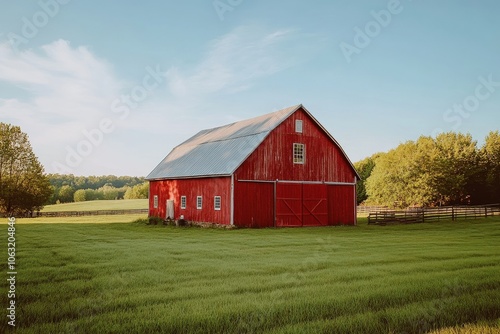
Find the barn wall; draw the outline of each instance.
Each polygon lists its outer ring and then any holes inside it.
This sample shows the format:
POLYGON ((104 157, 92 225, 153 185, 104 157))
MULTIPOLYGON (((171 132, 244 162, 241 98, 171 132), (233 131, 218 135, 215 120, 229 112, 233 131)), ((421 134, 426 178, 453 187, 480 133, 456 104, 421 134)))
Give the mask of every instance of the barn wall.
POLYGON ((177 220, 180 215, 184 215, 185 219, 189 221, 218 223, 221 224, 230 224, 230 201, 231 177, 215 177, 213 178, 199 178, 193 179, 171 180, 150 181, 149 215, 164 218, 166 217, 166 201, 170 199, 174 199, 175 217, 177 220), (221 196, 221 210, 214 210, 214 196, 221 196), (203 205, 201 210, 197 210, 196 201, 197 196, 203 196, 203 205), (186 196, 186 209, 181 209, 181 196, 186 196), (154 209, 154 195, 158 195, 158 208, 154 209))
POLYGON ((275 129, 239 168, 235 174, 236 180, 276 180, 342 182, 354 183, 355 172, 341 150, 303 110, 299 109, 275 129), (293 164, 293 143, 305 143, 306 159, 304 164, 293 164), (303 133, 295 133, 295 120, 303 120, 303 133))
POLYGON ((235 193, 234 208, 235 212, 234 217, 234 225, 242 227, 274 227, 274 183, 242 182, 235 182, 235 193))
POLYGON ((356 215, 355 211, 356 207, 355 196, 355 186, 347 185, 328 185, 328 213, 329 225, 356 225, 356 215))

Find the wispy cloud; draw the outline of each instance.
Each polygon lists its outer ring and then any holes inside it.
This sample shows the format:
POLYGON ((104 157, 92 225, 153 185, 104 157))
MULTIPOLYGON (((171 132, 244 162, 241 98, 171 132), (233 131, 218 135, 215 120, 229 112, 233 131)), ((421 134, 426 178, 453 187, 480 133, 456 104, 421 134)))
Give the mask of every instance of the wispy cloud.
POLYGON ((96 57, 85 47, 72 48, 69 42, 60 40, 44 46, 37 52, 29 50, 17 54, 8 44, 0 44, 0 81, 24 91, 23 97, 13 96, 0 96, 0 115, 14 122, 19 121, 25 126, 41 129, 45 132, 44 138, 55 140, 50 130, 58 129, 58 139, 62 134, 60 130, 64 131, 65 136, 82 127, 82 125, 93 121, 109 108, 110 96, 117 95, 121 88, 121 84, 114 76, 111 65, 96 57))
POLYGON ((289 29, 274 30, 270 32, 255 26, 240 26, 229 33, 211 42, 206 53, 200 63, 187 70, 176 67, 171 67, 167 73, 170 92, 177 97, 199 97, 219 92, 226 92, 230 93, 248 89, 254 84, 256 80, 284 70, 303 60, 304 54, 299 53, 300 49, 297 45, 303 36, 296 31, 289 29))

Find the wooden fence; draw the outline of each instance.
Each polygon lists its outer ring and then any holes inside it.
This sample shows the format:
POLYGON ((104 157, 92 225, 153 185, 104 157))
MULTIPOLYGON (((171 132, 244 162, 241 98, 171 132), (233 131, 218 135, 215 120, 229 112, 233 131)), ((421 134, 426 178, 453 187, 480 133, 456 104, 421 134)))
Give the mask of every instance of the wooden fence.
POLYGON ((429 208, 410 208, 404 211, 390 210, 386 210, 370 213, 368 217, 368 224, 381 224, 381 225, 389 223, 411 223, 428 222, 444 220, 471 219, 485 218, 489 216, 500 215, 500 204, 493 204, 495 205, 472 206, 456 206, 429 208))
POLYGON ((34 212, 31 217, 69 217, 86 216, 109 215, 137 214, 143 214, 143 213, 147 214, 149 210, 147 209, 130 209, 126 210, 105 210, 83 211, 72 211, 50 212, 34 212))
POLYGON ((388 208, 387 206, 371 206, 359 205, 361 206, 357 206, 357 214, 366 214, 378 212, 384 211, 389 209, 388 208))

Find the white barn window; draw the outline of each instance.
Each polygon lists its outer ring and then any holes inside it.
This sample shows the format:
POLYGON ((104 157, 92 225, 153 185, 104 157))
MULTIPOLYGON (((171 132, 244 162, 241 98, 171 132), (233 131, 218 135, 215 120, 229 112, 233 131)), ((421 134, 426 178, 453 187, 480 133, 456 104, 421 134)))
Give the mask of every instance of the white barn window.
POLYGON ((293 145, 293 163, 296 164, 304 164, 305 162, 305 144, 295 143, 293 145))
POLYGON ((187 201, 186 196, 181 196, 181 209, 186 209, 186 203, 187 201))
POLYGON ((198 210, 202 209, 202 202, 203 204, 202 196, 197 196, 197 209, 200 209, 198 210))
POLYGON ((303 121, 301 120, 296 120, 295 123, 295 132, 298 133, 302 133, 303 131, 303 121))
POLYGON ((214 210, 221 210, 221 196, 215 196, 214 199, 214 210))
POLYGON ((154 208, 158 208, 158 195, 154 195, 154 208))

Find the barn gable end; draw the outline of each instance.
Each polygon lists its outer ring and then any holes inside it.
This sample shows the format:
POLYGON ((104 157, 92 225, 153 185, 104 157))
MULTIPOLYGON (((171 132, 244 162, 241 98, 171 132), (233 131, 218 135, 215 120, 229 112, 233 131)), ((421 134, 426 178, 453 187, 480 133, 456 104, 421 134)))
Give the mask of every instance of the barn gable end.
POLYGON ((308 111, 300 107, 275 128, 245 161, 235 173, 235 178, 243 180, 269 180, 308 181, 356 183, 355 177, 359 178, 353 166, 340 146, 333 138, 312 116, 308 111), (305 150, 304 155, 305 163, 293 163, 293 150, 294 144, 303 144, 305 150), (296 121, 302 121, 302 132, 296 132, 296 121))

